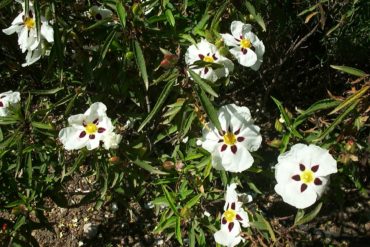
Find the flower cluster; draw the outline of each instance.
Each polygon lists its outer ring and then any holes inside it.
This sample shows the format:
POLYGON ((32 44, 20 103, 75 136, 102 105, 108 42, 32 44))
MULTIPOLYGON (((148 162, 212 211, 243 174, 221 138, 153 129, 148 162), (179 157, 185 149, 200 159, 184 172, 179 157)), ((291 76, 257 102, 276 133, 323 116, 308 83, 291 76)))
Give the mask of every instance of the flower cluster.
POLYGON ((40 32, 38 34, 35 12, 33 5, 30 2, 28 10, 26 14, 25 2, 21 2, 23 10, 13 21, 10 27, 2 30, 5 34, 10 35, 14 33, 18 33, 18 44, 20 47, 23 54, 27 51, 26 62, 22 64, 23 67, 28 66, 38 61, 45 52, 45 40, 50 43, 54 43, 54 32, 52 27, 48 23, 45 17, 40 16, 41 21, 40 32))
POLYGON ((20 93, 18 92, 9 91, 1 93, 0 94, 0 116, 2 117, 7 116, 9 112, 8 107, 13 105, 19 102, 20 100, 20 93))
POLYGON ((71 150, 80 149, 85 147, 90 150, 100 147, 100 141, 102 141, 104 149, 113 149, 118 148, 118 145, 122 138, 121 135, 113 133, 114 128, 110 118, 106 114, 107 107, 101 102, 96 102, 90 106, 88 110, 83 114, 74 115, 68 118, 68 122, 70 126, 63 129, 59 132, 59 138, 63 145, 66 150, 71 150))

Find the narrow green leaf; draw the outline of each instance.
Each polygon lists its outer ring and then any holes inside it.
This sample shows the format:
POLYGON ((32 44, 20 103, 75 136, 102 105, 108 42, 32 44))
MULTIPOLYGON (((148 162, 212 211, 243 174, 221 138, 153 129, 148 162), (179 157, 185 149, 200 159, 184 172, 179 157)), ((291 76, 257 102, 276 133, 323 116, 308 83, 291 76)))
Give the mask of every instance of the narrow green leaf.
POLYGON ((172 27, 176 26, 175 25, 175 19, 171 10, 170 9, 166 9, 165 14, 168 22, 169 22, 172 27))
POLYGON ((209 99, 204 91, 199 87, 197 87, 196 90, 196 92, 200 100, 204 110, 208 116, 213 125, 220 131, 222 131, 222 128, 218 118, 218 115, 213 105, 209 99))
POLYGON ((100 53, 100 62, 99 60, 100 64, 104 59, 114 38, 115 38, 116 32, 115 30, 112 30, 109 34, 105 40, 100 53))
POLYGON ((116 6, 117 13, 120 20, 120 22, 123 28, 127 27, 126 26, 126 20, 127 14, 125 9, 121 1, 119 0, 118 0, 116 6))
POLYGON ((334 130, 335 127, 341 123, 342 123, 343 119, 355 108, 360 101, 360 99, 357 99, 351 106, 346 109, 346 111, 345 111, 335 119, 333 123, 316 139, 312 141, 315 142, 317 142, 322 140, 323 139, 330 133, 334 130))
POLYGON ((217 93, 212 89, 212 87, 205 82, 203 80, 200 76, 193 71, 194 70, 189 69, 189 72, 194 81, 205 91, 212 95, 216 97, 218 97, 217 93))
POLYGON ((14 232, 18 231, 18 230, 21 226, 25 224, 26 218, 23 214, 22 216, 18 218, 14 226, 14 232))
POLYGON ((305 213, 303 209, 298 209, 298 210, 295 217, 294 224, 295 225, 302 219, 305 213))
POLYGON ((166 186, 162 185, 162 189, 165 195, 166 199, 168 202, 170 207, 175 214, 179 217, 181 217, 175 205, 175 204, 174 200, 169 192, 165 187, 166 186))
POLYGON ((348 74, 354 75, 360 77, 364 77, 370 75, 368 74, 367 74, 363 71, 358 69, 346 66, 340 66, 334 65, 330 65, 330 67, 332 67, 334 69, 344 72, 348 74))
POLYGON ((307 117, 311 115, 320 110, 323 110, 331 108, 336 106, 341 102, 331 99, 325 99, 316 102, 298 116, 295 120, 293 124, 293 128, 297 128, 301 123, 307 119, 307 117))
POLYGON ((193 197, 193 198, 188 201, 184 207, 189 208, 189 209, 195 205, 200 199, 202 196, 202 194, 200 194, 193 197))
POLYGON ((214 15, 210 26, 210 30, 212 30, 217 31, 218 27, 219 24, 222 19, 222 16, 224 12, 225 11, 227 6, 229 5, 229 1, 224 1, 224 3, 219 7, 214 15))
MULTIPOLYGON (((301 217, 296 221, 295 219, 294 225, 301 225, 306 223, 314 219, 320 211, 322 206, 322 202, 320 202, 311 212, 301 217)), ((296 218, 297 220, 297 217, 296 218)))
POLYGON ((179 217, 177 217, 176 222, 175 232, 176 238, 182 247, 183 243, 181 233, 181 218, 179 217))
POLYGON ((31 125, 36 128, 40 129, 53 130, 54 128, 51 124, 47 124, 39 122, 31 122, 31 125))
POLYGON ((84 29, 83 28, 83 32, 89 31, 100 27, 103 26, 109 22, 109 21, 108 17, 107 19, 104 19, 96 22, 90 26, 84 29))
POLYGON ((57 88, 45 90, 36 90, 30 91, 31 94, 40 95, 50 95, 55 94, 60 91, 64 89, 64 87, 59 87, 57 88))
POLYGON ((149 87, 149 82, 147 72, 145 61, 145 59, 141 48, 139 43, 135 39, 134 44, 134 52, 136 60, 137 65, 140 71, 142 79, 143 79, 146 91, 149 87))
POLYGON ((27 171, 26 169, 27 173, 28 185, 30 186, 32 185, 33 169, 32 164, 32 160, 31 153, 28 153, 27 156, 27 171))
POLYGON ((354 94, 343 101, 342 103, 329 113, 329 115, 333 114, 337 112, 346 107, 352 103, 356 100, 360 98, 369 88, 369 86, 366 86, 362 88, 362 89, 358 91, 354 94))
POLYGON ((137 159, 133 161, 133 163, 144 169, 153 174, 163 175, 167 175, 168 173, 162 171, 150 165, 149 164, 148 162, 141 160, 137 159))
POLYGON ((263 31, 266 31, 266 26, 262 17, 259 13, 257 13, 254 6, 248 1, 245 2, 247 8, 249 12, 253 17, 255 20, 261 27, 263 31))
POLYGON ((37 1, 34 1, 34 7, 35 15, 36 25, 37 35, 40 39, 41 33, 41 20, 40 5, 39 1, 35 0, 37 1))
POLYGON ((158 98, 156 103, 152 110, 142 123, 139 128, 138 131, 141 131, 148 123, 158 112, 162 107, 172 88, 176 80, 174 80, 176 79, 169 81, 164 88, 162 92, 158 98))

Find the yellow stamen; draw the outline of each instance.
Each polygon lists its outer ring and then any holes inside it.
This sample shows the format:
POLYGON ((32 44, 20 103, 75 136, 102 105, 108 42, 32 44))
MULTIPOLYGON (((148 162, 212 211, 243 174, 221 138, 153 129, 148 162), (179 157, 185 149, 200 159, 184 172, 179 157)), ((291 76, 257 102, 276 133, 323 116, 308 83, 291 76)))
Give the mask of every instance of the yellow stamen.
POLYGON ((35 24, 35 20, 34 18, 26 17, 24 21, 24 25, 29 29, 30 29, 34 28, 35 24))
POLYGON ((211 56, 205 56, 203 59, 204 62, 213 63, 214 62, 214 58, 211 56))
POLYGON ((250 40, 248 39, 243 38, 242 40, 241 38, 240 45, 241 47, 245 49, 247 48, 251 48, 252 45, 250 40))
POLYGON ((228 210, 224 212, 224 216, 228 223, 229 222, 233 222, 235 220, 236 216, 236 212, 234 210, 230 209, 228 209, 228 210))
POLYGON ((224 139, 225 144, 230 145, 234 145, 236 143, 237 139, 235 135, 231 132, 228 131, 223 137, 224 139))
POLYGON ((97 132, 98 128, 96 124, 92 123, 88 123, 85 128, 86 133, 89 134, 95 134, 93 133, 97 132))
POLYGON ((307 169, 300 174, 300 178, 302 182, 308 184, 308 183, 312 183, 314 180, 314 174, 311 170, 307 169))

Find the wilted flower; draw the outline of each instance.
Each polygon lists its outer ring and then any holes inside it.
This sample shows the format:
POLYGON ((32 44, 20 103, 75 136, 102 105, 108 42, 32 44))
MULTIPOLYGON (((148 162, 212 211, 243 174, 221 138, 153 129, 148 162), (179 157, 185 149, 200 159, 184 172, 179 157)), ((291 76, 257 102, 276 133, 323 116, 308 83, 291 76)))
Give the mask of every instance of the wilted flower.
POLYGON ((278 163, 275 168, 275 177, 277 181, 277 185, 275 187, 275 191, 282 196, 285 202, 297 208, 305 208, 311 206, 320 197, 324 190, 328 181, 330 174, 337 172, 337 161, 329 154, 328 150, 322 148, 315 145, 295 144, 288 152, 281 154, 278 158, 278 163))
POLYGON ((97 102, 92 104, 88 110, 83 114, 74 115, 68 118, 68 123, 72 126, 62 129, 59 133, 59 139, 63 144, 65 149, 68 150, 80 149, 85 147, 89 150, 99 147, 100 141, 104 141, 104 147, 107 148, 115 147, 119 142, 121 137, 112 133, 114 128, 112 124, 111 119, 107 117, 106 112, 107 108, 102 102, 97 102))
POLYGON ((10 27, 6 29, 3 29, 3 32, 8 35, 15 33, 19 34, 18 35, 18 43, 23 53, 27 51, 26 62, 21 66, 27 66, 37 61, 41 57, 42 49, 41 43, 45 40, 50 43, 54 42, 54 32, 52 27, 48 23, 45 17, 41 16, 41 21, 40 36, 38 36, 35 13, 32 3, 30 3, 28 13, 25 13, 25 3, 21 2, 23 10, 13 21, 10 27))
POLYGON ((205 127, 203 129, 202 147, 211 153, 212 157, 212 165, 217 169, 223 169, 232 172, 241 172, 252 166, 254 160, 250 152, 255 151, 260 147, 262 140, 260 133, 260 128, 253 123, 249 109, 246 107, 239 107, 234 104, 230 104, 221 107, 218 112, 218 116, 222 129, 220 132, 210 123, 205 127))
POLYGON ((111 132, 106 134, 102 140, 103 142, 103 147, 106 149, 117 149, 119 146, 120 141, 121 143, 122 137, 120 134, 113 133, 115 132, 111 132))
POLYGON ((260 41, 256 35, 251 31, 252 27, 250 24, 245 24, 239 21, 233 21, 231 25, 231 31, 232 35, 228 34, 221 34, 225 44, 228 46, 234 47, 230 49, 230 53, 233 54, 240 64, 247 67, 250 67, 254 70, 258 70, 263 60, 263 56, 265 52, 265 47, 262 41, 260 41))
POLYGON ((195 73, 199 74, 201 78, 209 80, 213 82, 222 77, 228 77, 229 73, 233 71, 234 67, 233 63, 225 57, 221 56, 216 47, 216 46, 210 43, 206 40, 202 38, 201 42, 195 45, 191 45, 188 49, 185 55, 185 61, 195 73), (194 63, 199 61, 209 63, 203 66, 194 63), (216 66, 213 69, 212 65, 216 66))
POLYGON ((8 92, 0 93, 0 116, 7 116, 8 114, 8 107, 17 103, 20 101, 20 94, 19 92, 7 91, 8 92))
POLYGON ((238 202, 238 195, 235 190, 237 185, 234 183, 227 187, 227 189, 225 197, 225 201, 224 212, 221 217, 221 229, 214 234, 215 241, 220 244, 225 246, 232 247, 240 243, 244 239, 240 236, 241 230, 241 225, 244 227, 249 227, 249 219, 247 214, 242 207, 242 202, 238 202))
POLYGON ((91 16, 95 18, 95 20, 99 21, 102 20, 109 18, 111 18, 113 16, 113 12, 105 7, 93 5, 90 9, 91 16))

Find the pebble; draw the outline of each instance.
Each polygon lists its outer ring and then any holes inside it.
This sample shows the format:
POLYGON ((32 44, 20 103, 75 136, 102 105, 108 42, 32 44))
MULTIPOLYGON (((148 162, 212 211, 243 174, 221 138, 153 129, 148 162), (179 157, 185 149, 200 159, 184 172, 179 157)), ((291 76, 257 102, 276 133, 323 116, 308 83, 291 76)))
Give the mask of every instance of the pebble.
POLYGON ((91 224, 93 223, 88 223, 83 226, 83 230, 87 238, 91 239, 92 238, 96 236, 98 232, 98 226, 96 225, 91 224))

